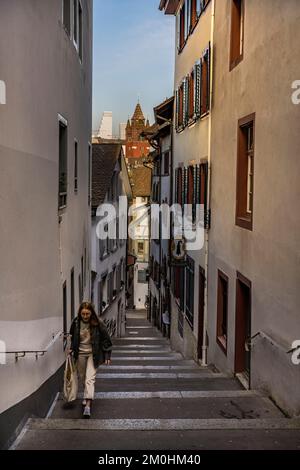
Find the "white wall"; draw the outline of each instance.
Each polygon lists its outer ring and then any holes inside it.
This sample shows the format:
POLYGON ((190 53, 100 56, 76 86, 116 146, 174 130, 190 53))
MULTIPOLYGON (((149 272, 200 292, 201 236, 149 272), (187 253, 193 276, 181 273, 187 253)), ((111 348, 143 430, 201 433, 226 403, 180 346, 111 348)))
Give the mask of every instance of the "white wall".
MULTIPOLYGON (((46 348, 53 335, 63 330, 63 315, 62 286, 67 281, 67 303, 68 315, 67 328, 70 328, 70 271, 74 267, 75 274, 75 310, 79 305, 78 276, 81 271, 81 256, 87 251, 85 299, 89 299, 90 218, 88 204, 88 144, 91 138, 92 74, 92 30, 87 28, 92 24, 92 2, 88 0, 83 1, 83 64, 80 63, 78 53, 65 31, 61 22, 62 2, 58 0, 47 2, 3 0, 1 4, 0 31, 0 63, 1 77, 7 84, 7 104, 0 107, 0 159, 1 163, 0 180, 0 204, 2 221, 0 233, 1 276, 0 295, 0 322, 1 340, 6 342, 8 350, 37 350, 46 348), (68 198, 67 207, 61 214, 60 224, 58 214, 59 134, 58 113, 68 121, 68 198), (74 138, 78 141, 79 164, 78 169, 79 194, 74 194, 74 138)), ((61 337, 42 358, 27 356, 15 363, 12 355, 8 357, 8 364, 0 366, 1 395, 0 400, 0 413, 36 391, 65 362, 61 337)))

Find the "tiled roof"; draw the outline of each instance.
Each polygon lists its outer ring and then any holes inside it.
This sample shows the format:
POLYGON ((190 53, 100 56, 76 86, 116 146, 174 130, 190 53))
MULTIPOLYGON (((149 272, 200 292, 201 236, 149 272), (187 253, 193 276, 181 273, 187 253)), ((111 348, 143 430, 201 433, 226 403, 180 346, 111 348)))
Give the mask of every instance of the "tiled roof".
POLYGON ((110 186, 115 166, 120 154, 122 147, 119 143, 103 143, 101 144, 93 144, 92 147, 92 207, 96 208, 103 203, 107 192, 110 186))
POLYGON ((133 197, 149 197, 151 193, 151 178, 152 174, 151 169, 141 166, 131 170, 131 178, 133 197))

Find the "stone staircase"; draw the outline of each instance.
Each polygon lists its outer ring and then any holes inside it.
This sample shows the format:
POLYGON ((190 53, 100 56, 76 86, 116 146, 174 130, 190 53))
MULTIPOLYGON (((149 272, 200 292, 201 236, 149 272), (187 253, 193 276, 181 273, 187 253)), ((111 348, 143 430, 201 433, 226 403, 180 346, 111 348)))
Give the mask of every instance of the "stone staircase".
POLYGON ((66 409, 60 394, 45 419, 30 419, 13 447, 18 450, 38 449, 43 450, 75 449, 96 450, 154 449, 159 450, 246 449, 300 449, 300 419, 287 419, 276 406, 266 397, 255 391, 244 390, 238 381, 211 368, 200 367, 193 361, 183 359, 181 355, 172 351, 168 340, 162 337, 160 333, 148 323, 145 312, 128 312, 127 317, 126 337, 114 340, 114 348, 111 367, 101 366, 98 371, 96 383, 96 394, 92 409, 92 420, 82 420, 81 395, 72 407, 66 409))

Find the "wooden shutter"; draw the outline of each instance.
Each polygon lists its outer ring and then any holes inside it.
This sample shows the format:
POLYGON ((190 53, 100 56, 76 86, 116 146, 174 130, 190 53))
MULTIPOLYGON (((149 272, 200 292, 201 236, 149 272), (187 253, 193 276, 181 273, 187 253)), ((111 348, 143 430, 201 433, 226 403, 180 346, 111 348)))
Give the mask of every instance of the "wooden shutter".
POLYGON ((190 30, 190 0, 185 0, 185 7, 184 5, 185 11, 185 40, 186 40, 189 34, 190 30))
POLYGON ((189 120, 189 78, 188 75, 185 79, 184 86, 184 95, 185 99, 184 114, 184 126, 186 126, 188 124, 189 120))
POLYGON ((175 92, 175 130, 178 131, 179 123, 179 93, 178 88, 175 92))
POLYGON ((183 204, 187 204, 188 200, 188 168, 186 167, 184 168, 183 181, 183 194, 182 201, 183 199, 183 204))
POLYGON ((206 52, 207 60, 207 110, 210 110, 210 63, 211 53, 210 44, 209 42, 208 48, 206 52))
POLYGON ((188 90, 187 83, 187 79, 186 77, 183 81, 182 90, 183 94, 182 105, 182 122, 184 128, 186 124, 187 106, 188 97, 187 88, 188 90))
POLYGON ((193 168, 193 198, 192 205, 193 203, 192 219, 194 223, 196 219, 196 213, 197 195, 197 168, 196 164, 193 168))
POLYGON ((201 62, 200 60, 195 64, 194 68, 195 70, 194 72, 195 76, 194 80, 195 92, 194 90, 195 100, 195 116, 197 119, 200 115, 201 109, 201 62))

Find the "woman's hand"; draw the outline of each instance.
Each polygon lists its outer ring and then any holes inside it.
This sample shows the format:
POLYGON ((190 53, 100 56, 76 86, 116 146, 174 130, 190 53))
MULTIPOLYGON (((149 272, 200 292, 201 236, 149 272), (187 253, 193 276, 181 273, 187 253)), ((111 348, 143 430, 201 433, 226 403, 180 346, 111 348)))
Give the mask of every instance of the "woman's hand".
POLYGON ((73 350, 72 349, 68 349, 67 351, 67 355, 71 355, 73 352, 73 350))

